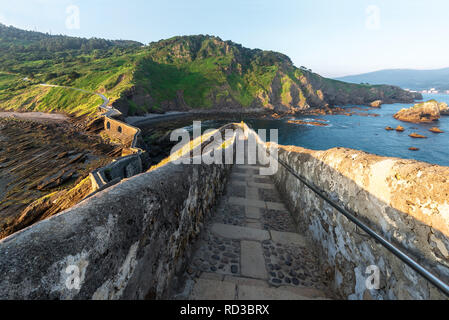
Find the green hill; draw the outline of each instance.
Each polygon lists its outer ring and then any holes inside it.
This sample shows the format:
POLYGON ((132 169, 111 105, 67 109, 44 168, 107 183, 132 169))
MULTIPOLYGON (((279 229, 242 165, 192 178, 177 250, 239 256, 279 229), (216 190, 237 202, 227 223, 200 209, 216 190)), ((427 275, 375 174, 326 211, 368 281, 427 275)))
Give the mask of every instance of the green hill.
POLYGON ((138 114, 176 110, 208 109, 240 111, 252 109, 267 109, 276 112, 293 112, 311 107, 322 107, 328 105, 366 104, 379 99, 385 102, 412 102, 416 96, 393 86, 374 86, 351 84, 324 78, 304 68, 296 68, 288 57, 280 53, 246 48, 230 41, 224 41, 217 37, 204 35, 177 37, 143 46, 139 43, 130 41, 113 41, 98 39, 84 39, 61 36, 53 36, 0 25, 0 73, 0 109, 58 111, 79 115, 95 113, 98 97, 64 89, 42 88, 39 83, 49 83, 74 87, 103 93, 108 96, 116 107, 126 114, 138 114))

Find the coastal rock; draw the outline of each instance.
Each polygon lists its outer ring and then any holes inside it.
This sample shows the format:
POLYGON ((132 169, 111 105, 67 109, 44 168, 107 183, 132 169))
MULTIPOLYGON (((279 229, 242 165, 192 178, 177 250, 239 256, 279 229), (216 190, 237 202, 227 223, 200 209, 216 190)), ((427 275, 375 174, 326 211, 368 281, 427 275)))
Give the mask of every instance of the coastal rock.
POLYGON ((438 133, 443 133, 445 132, 440 129, 436 127, 434 127, 428 130, 431 132, 440 134, 438 133))
POLYGON ((405 130, 405 128, 401 126, 398 126, 396 129, 397 132, 404 132, 405 130))
POLYGON ((446 112, 447 108, 447 104, 443 103, 439 103, 433 99, 429 101, 417 104, 412 107, 408 109, 403 109, 394 115, 395 119, 406 122, 419 123, 428 123, 439 120, 441 115, 441 111, 446 112))
POLYGON ((427 137, 416 133, 413 133, 409 135, 410 137, 420 139, 427 139, 427 137))
POLYGON ((449 116, 449 108, 447 104, 445 103, 439 103, 440 114, 445 116, 449 116))
POLYGON ((375 100, 377 101, 373 101, 370 105, 371 107, 376 108, 380 108, 383 102, 381 101, 383 100, 375 100))
POLYGON ((323 127, 330 126, 327 123, 319 121, 311 121, 293 120, 289 120, 288 123, 291 124, 308 125, 319 126, 323 127))
POLYGON ((10 119, 0 119, 1 135, 7 142, 0 146, 0 190, 5 186, 4 181, 8 181, 8 193, 0 192, 0 240, 47 217, 58 213, 76 204, 91 193, 90 180, 87 176, 89 172, 110 163, 115 157, 108 156, 122 147, 107 144, 99 137, 83 132, 85 119, 70 119, 74 122, 43 123, 26 120, 15 121, 10 119), (76 187, 84 178, 86 187, 76 187))
POLYGON ((410 147, 409 150, 412 151, 418 151, 421 149, 414 147, 410 147))
POLYGON ((395 130, 391 127, 389 126, 385 128, 387 131, 391 131, 395 130))
POLYGON ((42 181, 37 187, 38 190, 50 190, 60 186, 71 179, 74 175, 75 174, 75 170, 62 170, 56 174, 48 177, 45 177, 42 181))

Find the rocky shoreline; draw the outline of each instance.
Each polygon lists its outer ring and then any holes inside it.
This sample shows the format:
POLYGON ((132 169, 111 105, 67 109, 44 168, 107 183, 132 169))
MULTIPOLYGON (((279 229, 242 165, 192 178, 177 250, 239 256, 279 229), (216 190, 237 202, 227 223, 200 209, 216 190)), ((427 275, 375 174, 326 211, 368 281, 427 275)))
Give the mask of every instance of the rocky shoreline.
POLYGON ((82 119, 68 118, 64 121, 35 121, 12 118, 0 118, 0 181, 2 185, 0 192, 0 239, 5 237, 42 219, 46 218, 74 205, 84 197, 88 191, 85 181, 91 171, 109 163, 115 158, 121 155, 121 147, 106 144, 95 133, 99 130, 90 124, 88 119, 82 119), (78 186, 82 187, 70 193, 71 189, 78 186))
POLYGON ((435 100, 431 100, 423 103, 416 104, 412 107, 408 109, 403 109, 396 113, 394 116, 395 119, 405 122, 418 123, 431 123, 439 120, 442 115, 449 115, 449 106, 445 103, 439 103, 435 100))

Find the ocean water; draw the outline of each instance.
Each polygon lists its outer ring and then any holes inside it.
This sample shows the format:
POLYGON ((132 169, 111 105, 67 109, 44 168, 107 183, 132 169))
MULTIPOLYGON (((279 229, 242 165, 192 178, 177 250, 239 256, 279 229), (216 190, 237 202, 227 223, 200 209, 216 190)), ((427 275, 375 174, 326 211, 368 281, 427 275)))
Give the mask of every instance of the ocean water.
MULTIPOLYGON (((299 117, 295 118, 299 120, 310 119, 322 119, 327 121, 329 127, 321 127, 306 125, 289 124, 286 120, 262 120, 244 119, 255 129, 279 129, 279 144, 284 145, 293 145, 315 150, 324 150, 336 147, 343 147, 360 150, 383 156, 413 159, 443 166, 449 166, 449 116, 442 116, 440 121, 429 124, 417 124, 402 122, 393 118, 394 114, 402 108, 409 108, 415 104, 391 104, 384 105, 379 109, 370 109, 369 113, 379 114, 379 117, 375 117, 335 115, 299 117), (407 131, 401 133, 384 130, 388 126, 395 128, 399 125, 403 126, 407 131), (428 139, 414 139, 409 136, 413 131, 428 137, 428 139), (438 127, 446 133, 436 134, 428 131, 431 127, 438 127), (409 147, 416 147, 421 151, 409 151, 409 147)), ((432 99, 449 104, 449 95, 424 95, 424 101, 432 99)), ((207 126, 220 125, 215 120, 207 126)))

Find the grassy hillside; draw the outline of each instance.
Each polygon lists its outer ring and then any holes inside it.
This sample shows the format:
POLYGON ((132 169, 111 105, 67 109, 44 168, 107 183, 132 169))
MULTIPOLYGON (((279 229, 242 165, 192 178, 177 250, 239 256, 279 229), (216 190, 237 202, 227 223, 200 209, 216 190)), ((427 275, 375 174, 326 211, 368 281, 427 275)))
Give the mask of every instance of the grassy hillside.
POLYGON ((309 70, 296 68, 288 57, 280 53, 245 48, 238 44, 215 37, 202 35, 196 36, 176 37, 154 43, 144 47, 140 44, 127 41, 110 41, 98 39, 83 39, 60 36, 53 36, 6 27, 0 25, 0 86, 0 109, 59 111, 79 115, 89 115, 94 113, 101 102, 96 96, 66 89, 42 88, 39 83, 48 83, 74 87, 102 93, 109 97, 116 107, 126 114, 141 114, 147 112, 160 112, 173 110, 209 109, 241 111, 247 109, 265 109, 277 112, 294 112, 311 107, 320 107, 328 105, 353 103, 366 104, 378 99, 397 102, 411 102, 415 96, 396 87, 356 85, 323 78, 309 70))
POLYGON ((132 90, 125 92, 115 105, 125 112, 146 111, 188 110, 192 108, 227 110, 240 110, 262 108, 278 112, 294 112, 311 107, 321 107, 331 105, 360 104, 368 104, 376 100, 387 102, 410 102, 419 97, 392 86, 375 86, 351 84, 324 78, 304 68, 297 69, 288 57, 277 52, 248 49, 230 41, 222 41, 219 37, 201 36, 176 37, 150 44, 145 54, 137 63, 132 90))
POLYGON ((67 86, 106 93, 112 99, 118 99, 123 91, 131 87, 130 81, 141 44, 136 42, 126 41, 111 41, 100 39, 86 39, 61 36, 53 36, 36 32, 25 31, 11 27, 0 26, 0 108, 8 110, 34 111, 56 111, 79 115, 90 115, 96 112, 96 107, 103 102, 98 96, 68 89, 60 88, 45 88, 38 84, 47 83, 67 86))

